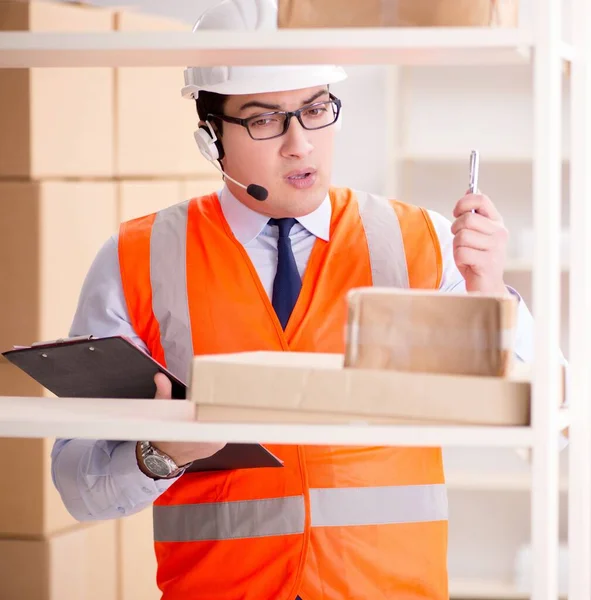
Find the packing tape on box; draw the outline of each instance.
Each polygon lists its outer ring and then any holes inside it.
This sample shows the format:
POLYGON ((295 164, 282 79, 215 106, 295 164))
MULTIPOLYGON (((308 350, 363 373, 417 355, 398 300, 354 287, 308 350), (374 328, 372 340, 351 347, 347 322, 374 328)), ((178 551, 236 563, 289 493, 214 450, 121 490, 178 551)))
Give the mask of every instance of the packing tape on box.
POLYGON ((496 339, 477 328, 453 329, 422 327, 417 324, 413 324, 412 331, 399 336, 393 333, 390 328, 377 325, 361 325, 357 322, 353 322, 346 325, 347 339, 349 344, 354 348, 366 345, 376 345, 390 348, 396 352, 402 352, 406 349, 419 347, 438 348, 444 348, 449 350, 470 348, 476 351, 509 351, 513 349, 515 333, 514 329, 499 329, 496 339))

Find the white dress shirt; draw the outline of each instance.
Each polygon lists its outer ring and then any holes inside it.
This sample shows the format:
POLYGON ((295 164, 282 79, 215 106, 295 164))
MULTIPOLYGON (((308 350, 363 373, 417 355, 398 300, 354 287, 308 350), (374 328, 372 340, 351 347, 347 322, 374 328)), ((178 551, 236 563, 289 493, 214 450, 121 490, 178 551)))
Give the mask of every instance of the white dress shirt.
MULTIPOLYGON (((101 441, 74 439, 56 441, 52 451, 52 474, 53 480, 67 508, 74 517, 81 521, 110 519, 139 512, 150 504, 172 484, 175 480, 154 480, 146 476, 138 467, 136 457, 136 443, 131 441, 101 441)), ((118 242, 116 234, 107 241, 97 255, 83 284, 77 309, 69 335, 93 335, 99 337, 113 335, 125 335, 146 350, 145 345, 131 325, 123 293, 118 260, 118 242)), ((277 265, 278 229, 268 224, 268 218, 241 204, 225 186, 218 194, 223 214, 234 235, 246 250, 270 298, 277 265)), ((328 196, 315 211, 298 219, 290 233, 290 240, 300 275, 304 274, 316 237, 329 241, 331 205, 328 196)), ((440 290, 444 292, 465 292, 465 282, 456 266, 453 256, 453 238, 450 221, 434 211, 429 211, 442 250, 443 268, 440 290)), ((533 319, 524 301, 519 298, 515 351, 518 358, 527 362, 533 361, 533 319)))

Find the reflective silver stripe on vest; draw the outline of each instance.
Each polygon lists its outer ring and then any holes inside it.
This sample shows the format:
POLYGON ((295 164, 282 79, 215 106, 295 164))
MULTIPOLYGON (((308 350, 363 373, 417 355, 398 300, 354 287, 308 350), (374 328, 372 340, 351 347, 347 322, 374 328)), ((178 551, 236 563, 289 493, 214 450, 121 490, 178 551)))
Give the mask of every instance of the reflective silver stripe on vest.
MULTIPOLYGON (((170 506, 154 505, 154 532, 155 542, 223 540, 296 534, 304 531, 305 511, 303 496, 284 498, 170 506)), ((311 522, 312 527, 353 526, 443 521, 447 519, 448 510, 445 484, 412 486, 389 486, 358 488, 327 488, 310 490, 311 522)))
POLYGON ((304 496, 292 496, 292 497, 230 502, 165 506, 161 505, 154 505, 154 539, 161 542, 184 541, 211 541, 296 534, 304 532, 305 514, 304 496))
POLYGON ((152 228, 150 254, 150 272, 152 292, 152 308, 160 328, 160 337, 165 356, 167 367, 172 373, 184 382, 188 381, 188 375, 193 355, 193 351, 186 280, 186 252, 188 209, 189 201, 169 207, 159 212, 156 217, 152 228))
POLYGON ((441 521, 447 519, 448 509, 446 489, 444 484, 428 484, 430 485, 347 488, 310 489, 311 523, 313 527, 347 526, 441 521))
POLYGON ((409 281, 406 257, 400 224, 396 213, 390 202, 384 198, 364 192, 355 191, 359 206, 359 210, 368 245, 372 274, 373 285, 381 287, 409 288, 409 281))

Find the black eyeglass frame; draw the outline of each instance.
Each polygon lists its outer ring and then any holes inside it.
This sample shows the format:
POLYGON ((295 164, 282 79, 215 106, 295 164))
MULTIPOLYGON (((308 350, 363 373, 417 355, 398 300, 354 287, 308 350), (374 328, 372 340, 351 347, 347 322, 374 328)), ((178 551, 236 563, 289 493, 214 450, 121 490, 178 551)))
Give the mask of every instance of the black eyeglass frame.
POLYGON ((210 113, 206 116, 208 120, 215 119, 234 124, 240 125, 246 129, 252 140, 259 141, 263 141, 280 137, 284 135, 288 130, 292 117, 296 117, 301 126, 305 129, 310 131, 319 130, 334 125, 338 120, 342 106, 341 100, 332 94, 329 94, 329 101, 316 102, 302 107, 294 111, 273 111, 257 114, 247 118, 240 118, 217 114, 210 113), (285 115, 282 133, 266 138, 257 138, 253 136, 249 128, 248 123, 254 120, 272 115, 285 115), (332 122, 318 127, 306 127, 301 117, 301 113, 314 107, 328 104, 329 103, 336 105, 335 119, 332 122))

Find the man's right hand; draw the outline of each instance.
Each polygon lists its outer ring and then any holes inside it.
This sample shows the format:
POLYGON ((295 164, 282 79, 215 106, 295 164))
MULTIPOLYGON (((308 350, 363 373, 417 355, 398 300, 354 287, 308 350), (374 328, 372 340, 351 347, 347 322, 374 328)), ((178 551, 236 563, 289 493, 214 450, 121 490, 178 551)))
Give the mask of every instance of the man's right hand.
MULTIPOLYGON (((153 446, 170 457, 179 466, 183 466, 197 460, 209 457, 225 447, 226 443, 172 442, 152 442, 153 446)), ((156 386, 156 390, 155 399, 172 399, 172 385, 169 379, 163 373, 157 373, 154 379, 156 386)), ((139 453, 139 442, 137 450, 138 463, 143 472, 149 475, 146 471, 139 453)))

